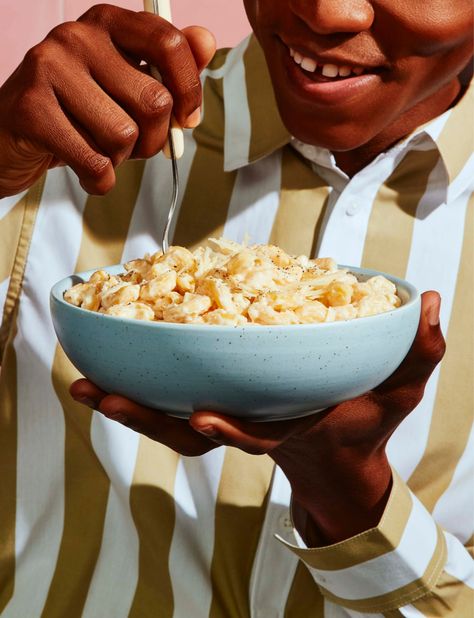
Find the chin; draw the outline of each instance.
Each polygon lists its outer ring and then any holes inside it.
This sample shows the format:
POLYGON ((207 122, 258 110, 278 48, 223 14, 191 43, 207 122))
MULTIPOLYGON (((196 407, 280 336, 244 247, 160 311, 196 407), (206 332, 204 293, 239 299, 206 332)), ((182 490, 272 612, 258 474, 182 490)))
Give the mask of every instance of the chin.
POLYGON ((286 114, 280 111, 283 122, 292 136, 305 143, 320 147, 325 148, 333 152, 345 152, 357 149, 371 140, 374 136, 363 130, 365 123, 358 120, 347 121, 338 123, 322 122, 316 113, 314 117, 305 121, 301 116, 296 117, 294 114, 286 114))

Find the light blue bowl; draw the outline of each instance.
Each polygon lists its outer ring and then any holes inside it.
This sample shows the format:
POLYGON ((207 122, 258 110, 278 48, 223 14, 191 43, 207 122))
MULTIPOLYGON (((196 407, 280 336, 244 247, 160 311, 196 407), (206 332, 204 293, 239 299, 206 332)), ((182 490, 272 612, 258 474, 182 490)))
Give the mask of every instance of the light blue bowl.
MULTIPOLYGON (((56 284, 51 290, 51 313, 58 338, 68 357, 79 371, 105 391, 125 396, 140 403, 179 417, 188 417, 196 410, 209 410, 257 421, 296 418, 358 396, 377 386, 393 373, 405 357, 413 341, 419 321, 421 300, 418 291, 406 281, 385 274, 396 285, 403 302, 402 307, 386 313, 348 321, 318 324, 285 326, 250 326, 237 327, 146 322, 109 316, 78 308, 63 301, 63 293, 74 284, 88 280, 93 271, 66 278, 56 284)), ((350 267, 360 280, 382 273, 350 267)), ((122 265, 103 269, 112 274, 123 272, 122 265)))

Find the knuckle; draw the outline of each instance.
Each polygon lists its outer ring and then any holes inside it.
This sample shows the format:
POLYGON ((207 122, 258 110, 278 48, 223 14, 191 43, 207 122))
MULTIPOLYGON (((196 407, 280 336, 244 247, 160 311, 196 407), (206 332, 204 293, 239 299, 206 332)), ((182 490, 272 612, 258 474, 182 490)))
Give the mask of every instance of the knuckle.
POLYGON ((406 386, 406 388, 400 389, 394 392, 386 392, 379 400, 379 404, 383 409, 392 419, 399 419, 403 418, 414 410, 419 404, 424 397, 425 383, 418 382, 406 386))
POLYGON ((444 337, 440 336, 435 340, 433 347, 433 352, 432 352, 434 360, 438 363, 444 358, 446 351, 446 342, 444 337))
POLYGON ((425 389, 425 382, 420 384, 414 385, 406 391, 402 406, 403 410, 406 414, 410 413, 419 405, 423 398, 425 389))
POLYGON ((77 48, 84 41, 86 28, 81 22, 70 21, 59 25, 52 29, 48 36, 49 39, 54 41, 59 44, 68 48, 68 52, 73 49, 77 48))
POLYGON ((168 30, 166 36, 162 37, 160 47, 163 54, 169 55, 173 54, 173 55, 182 53, 187 46, 187 41, 185 36, 178 30, 173 28, 174 29, 168 30))
POLYGON ((171 94, 163 87, 158 87, 153 83, 147 83, 142 89, 139 96, 139 100, 142 111, 148 116, 157 117, 166 117, 172 113, 173 101, 171 94))
POLYGON ((34 46, 27 51, 24 58, 23 63, 31 67, 36 67, 41 65, 44 54, 45 43, 43 42, 34 46))
POLYGON ((136 124, 129 122, 118 121, 115 126, 112 132, 114 144, 114 148, 121 150, 127 149, 134 145, 138 137, 138 127, 136 124))
POLYGON ((437 336, 431 338, 427 341, 423 341, 418 348, 418 360, 420 367, 424 367, 427 369, 433 369, 444 357, 446 350, 446 342, 440 332, 437 336))
POLYGON ((51 69, 52 65, 57 63, 57 56, 53 47, 49 42, 45 41, 38 44, 31 48, 26 54, 23 61, 24 66, 27 68, 33 78, 44 75, 46 73, 51 69))
POLYGON ((102 25, 110 22, 113 17, 115 13, 115 9, 112 5, 101 3, 90 7, 79 19, 80 21, 84 21, 102 25))
POLYGON ((103 156, 98 153, 93 152, 86 154, 83 158, 83 165, 92 179, 95 180, 99 180, 103 178, 106 173, 109 164, 109 160, 103 156))
POLYGON ((387 413, 391 416, 401 412, 401 405, 399 393, 394 393, 391 389, 381 391, 377 390, 371 391, 359 398, 362 405, 365 409, 369 409, 387 413))

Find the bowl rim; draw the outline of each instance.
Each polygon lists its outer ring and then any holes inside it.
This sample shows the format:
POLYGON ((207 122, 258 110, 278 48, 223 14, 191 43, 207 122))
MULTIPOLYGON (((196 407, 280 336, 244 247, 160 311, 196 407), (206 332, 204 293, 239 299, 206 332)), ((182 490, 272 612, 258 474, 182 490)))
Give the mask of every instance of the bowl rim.
POLYGON ((228 325, 191 324, 176 323, 161 321, 148 321, 103 314, 78 307, 67 302, 63 297, 64 292, 70 287, 72 278, 79 278, 86 282, 92 274, 98 270, 103 270, 112 274, 116 274, 124 271, 123 263, 115 265, 100 267, 70 275, 60 280, 53 285, 50 292, 50 301, 66 307, 71 311, 80 314, 89 314, 97 319, 108 320, 133 325, 138 328, 153 328, 171 330, 182 330, 200 332, 214 332, 217 328, 219 333, 242 332, 248 332, 261 333, 267 331, 281 331, 286 329, 297 332, 305 330, 336 328, 343 328, 354 323, 386 319, 395 314, 399 316, 420 303, 421 294, 417 288, 409 282, 393 275, 377 270, 339 264, 337 268, 344 268, 356 275, 362 275, 370 277, 381 275, 394 283, 397 287, 404 288, 409 294, 409 299, 399 307, 389 311, 373 315, 350 319, 331 322, 285 325, 263 325, 251 323, 236 326, 228 325))

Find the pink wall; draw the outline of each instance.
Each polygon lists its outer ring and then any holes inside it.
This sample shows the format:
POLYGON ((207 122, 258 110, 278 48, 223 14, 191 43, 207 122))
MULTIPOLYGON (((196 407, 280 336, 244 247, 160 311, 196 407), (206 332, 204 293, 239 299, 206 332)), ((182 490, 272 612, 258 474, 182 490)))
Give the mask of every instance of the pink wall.
MULTIPOLYGON (((42 39, 53 26, 63 21, 75 19, 99 0, 22 0, 0 0, 0 22, 1 26, 0 47, 0 84, 8 77, 21 60, 26 50, 42 39)), ((171 0, 173 11, 174 21, 178 27, 194 24, 204 25, 214 32, 217 37, 219 46, 232 46, 246 35, 250 28, 244 13, 242 0, 171 0)), ((142 0, 108 0, 116 5, 140 11, 142 7, 142 0)))

